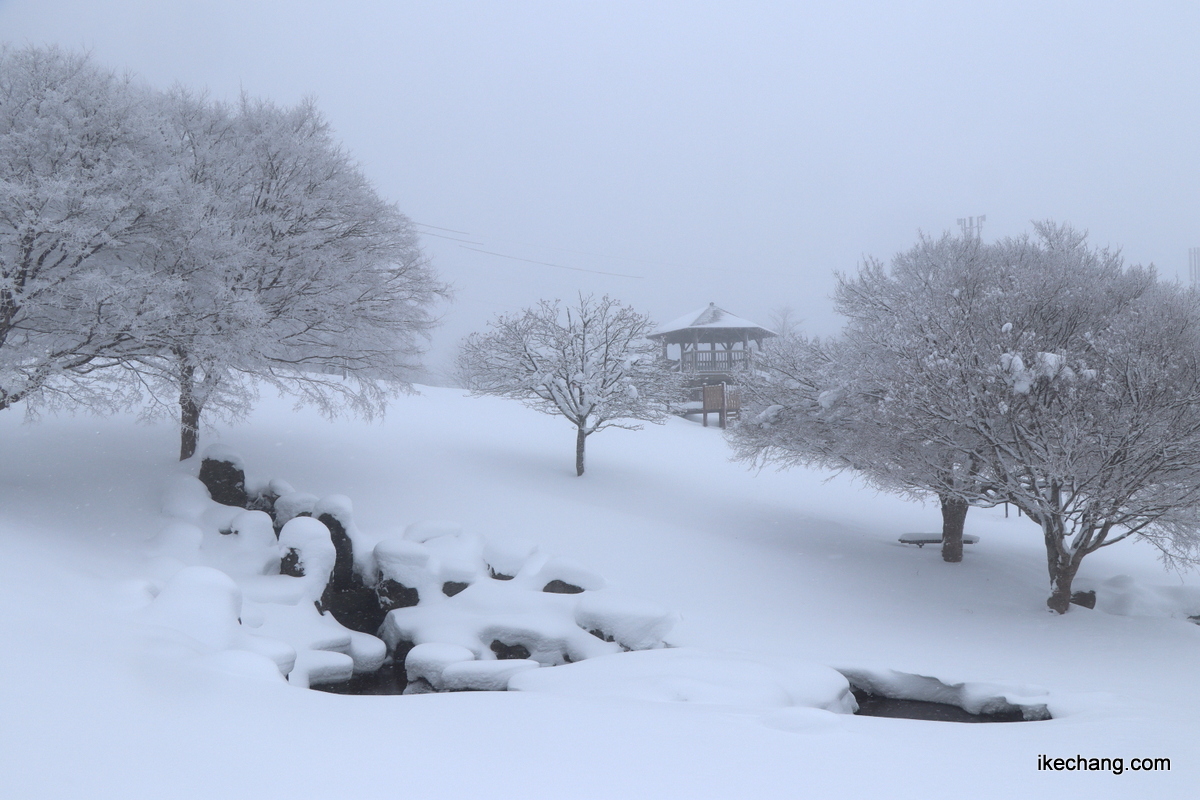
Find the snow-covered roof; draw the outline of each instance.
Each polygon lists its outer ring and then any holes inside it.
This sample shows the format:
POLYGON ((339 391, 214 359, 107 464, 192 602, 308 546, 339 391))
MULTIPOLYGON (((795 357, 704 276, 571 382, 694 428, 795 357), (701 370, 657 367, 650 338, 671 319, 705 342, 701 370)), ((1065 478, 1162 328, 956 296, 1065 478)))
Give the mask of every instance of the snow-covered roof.
MULTIPOLYGON (((667 338, 669 342, 676 342, 682 333, 694 331, 702 336, 704 331, 727 338, 731 337, 741 339, 743 334, 749 338, 765 338, 777 336, 777 333, 758 324, 734 315, 710 302, 710 305, 684 315, 668 323, 649 335, 653 339, 667 338)), ((683 333, 690 340, 691 336, 683 333)))

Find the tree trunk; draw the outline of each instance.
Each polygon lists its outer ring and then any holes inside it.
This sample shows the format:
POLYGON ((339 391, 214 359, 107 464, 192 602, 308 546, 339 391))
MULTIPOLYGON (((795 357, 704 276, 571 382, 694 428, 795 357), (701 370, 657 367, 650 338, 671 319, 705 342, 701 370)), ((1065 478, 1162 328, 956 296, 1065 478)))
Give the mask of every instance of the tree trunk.
POLYGON ((1044 531, 1047 549, 1051 594, 1047 601, 1047 607, 1059 614, 1064 614, 1069 610, 1072 591, 1072 583, 1084 554, 1083 552, 1067 553, 1062 548, 1065 535, 1058 520, 1052 518, 1044 525, 1044 531))
POLYGON ((587 434, 583 426, 577 426, 576 453, 576 464, 577 476, 581 476, 584 474, 585 456, 585 442, 587 434))
POLYGON ((201 411, 201 407, 197 400, 195 392, 194 367, 190 365, 184 365, 180 372, 180 379, 181 439, 180 460, 186 460, 195 454, 198 442, 198 428, 201 411))
POLYGON ((940 495, 942 518, 942 557, 945 562, 956 563, 961 562, 963 558, 963 533, 966 516, 970 505, 962 500, 945 495, 940 495))

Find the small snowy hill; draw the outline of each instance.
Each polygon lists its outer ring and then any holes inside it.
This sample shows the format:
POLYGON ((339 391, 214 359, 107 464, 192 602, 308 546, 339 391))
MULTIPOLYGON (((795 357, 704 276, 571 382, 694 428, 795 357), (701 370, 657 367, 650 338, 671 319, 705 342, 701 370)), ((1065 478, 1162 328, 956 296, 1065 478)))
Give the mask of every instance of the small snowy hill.
MULTIPOLYGON (((746 665, 800 662, 880 675, 890 672, 935 677, 945 684, 998 685, 1044 698, 1055 720, 975 726, 851 716, 805 706, 771 710, 681 696, 614 696, 573 685, 559 690, 371 697, 333 695, 205 668, 179 656, 186 644, 163 633, 148 646, 136 579, 147 574, 143 543, 162 529, 162 491, 177 470, 173 427, 139 425, 130 418, 51 417, 26 426, 16 411, 0 415, 0 639, 5 644, 0 666, 0 769, 6 796, 40 798, 593 797, 715 798, 804 796, 825 798, 1194 797, 1200 753, 1200 701, 1187 693, 1200 663, 1200 627, 1185 621, 1200 590, 1200 576, 1164 572, 1148 546, 1121 544, 1086 559, 1076 586, 1098 589, 1100 605, 1057 617, 1046 612, 1045 558, 1037 528, 1000 510, 971 510, 966 529, 980 538, 960 565, 944 565, 936 548, 915 549, 896 542, 902 533, 938 529, 938 509, 874 493, 848 480, 811 472, 752 472, 732 462, 719 430, 678 419, 636 433, 613 429, 589 440, 588 473, 575 478, 570 426, 504 400, 465 397, 455 389, 427 389, 396 402, 385 423, 327 422, 282 400, 266 400, 248 423, 207 434, 242 455, 250 479, 281 478, 308 493, 351 497, 358 528, 379 539, 422 519, 450 520, 487 537, 522 537, 604 575, 610 585, 681 612, 669 642, 726 654, 734 679, 746 665), (1038 770, 1040 756, 1123 759, 1125 772, 1038 770), (1132 771, 1132 758, 1170 758, 1171 771, 1132 771)), ((708 679, 701 670, 687 675, 698 687, 708 679)))

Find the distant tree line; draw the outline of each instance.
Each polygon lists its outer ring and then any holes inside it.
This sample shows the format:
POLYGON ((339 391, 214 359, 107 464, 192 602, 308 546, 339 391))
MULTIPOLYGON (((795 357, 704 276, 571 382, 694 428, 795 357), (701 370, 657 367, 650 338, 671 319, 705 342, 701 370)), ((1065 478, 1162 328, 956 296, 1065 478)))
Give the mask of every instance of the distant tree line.
POLYGON ((244 415, 263 381, 331 413, 347 407, 367 416, 381 411, 388 393, 404 387, 433 323, 432 305, 448 291, 428 265, 410 220, 382 198, 333 137, 327 123, 310 100, 289 108, 245 97, 228 105, 182 89, 156 92, 94 64, 87 56, 52 48, 0 48, 0 410, 20 402, 115 407, 150 398, 149 410, 179 414, 182 459, 194 454, 202 414, 244 415))

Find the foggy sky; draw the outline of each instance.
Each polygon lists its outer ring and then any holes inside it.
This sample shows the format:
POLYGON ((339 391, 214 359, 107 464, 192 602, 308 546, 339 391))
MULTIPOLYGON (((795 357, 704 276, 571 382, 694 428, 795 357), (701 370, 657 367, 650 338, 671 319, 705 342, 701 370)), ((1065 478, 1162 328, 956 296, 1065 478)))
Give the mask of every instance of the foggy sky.
POLYGON ((926 233, 954 229, 958 217, 987 214, 984 239, 1026 232, 1032 219, 1054 218, 1089 230, 1094 244, 1120 247, 1130 263, 1155 263, 1164 277, 1187 279, 1187 248, 1200 243, 1198 116, 1200 5, 1193 2, 826 2, 399 2, 379 0, 0 0, 0 41, 88 48, 100 64, 126 69, 160 88, 179 83, 231 100, 242 91, 288 104, 311 95, 379 190, 428 231, 423 243, 442 276, 457 288, 429 358, 434 369, 446 363, 460 338, 502 312, 582 291, 612 294, 665 322, 712 301, 736 314, 768 325, 772 310, 789 305, 811 333, 832 333, 840 326, 829 301, 835 270, 852 272, 865 254, 888 258, 926 233))

